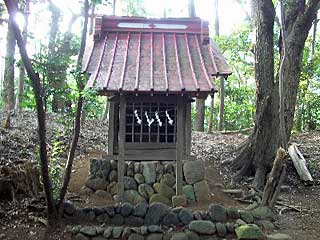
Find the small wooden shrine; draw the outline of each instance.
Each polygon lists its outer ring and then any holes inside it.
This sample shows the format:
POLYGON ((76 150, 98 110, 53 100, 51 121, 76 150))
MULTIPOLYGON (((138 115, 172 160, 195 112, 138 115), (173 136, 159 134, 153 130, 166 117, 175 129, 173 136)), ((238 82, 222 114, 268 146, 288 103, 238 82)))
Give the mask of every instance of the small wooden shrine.
POLYGON ((191 143, 191 106, 192 98, 206 98, 208 94, 213 94, 216 90, 213 82, 215 77, 220 75, 225 77, 231 74, 222 56, 215 45, 209 38, 208 22, 202 20, 198 18, 174 19, 153 19, 130 17, 101 16, 96 18, 93 42, 89 40, 84 59, 83 70, 90 75, 87 87, 94 88, 102 95, 108 95, 110 102, 108 139, 108 155, 105 159, 118 161, 118 194, 120 201, 124 190, 123 181, 125 161, 176 161, 176 192, 179 196, 182 192, 182 161, 197 159, 190 155, 191 143))

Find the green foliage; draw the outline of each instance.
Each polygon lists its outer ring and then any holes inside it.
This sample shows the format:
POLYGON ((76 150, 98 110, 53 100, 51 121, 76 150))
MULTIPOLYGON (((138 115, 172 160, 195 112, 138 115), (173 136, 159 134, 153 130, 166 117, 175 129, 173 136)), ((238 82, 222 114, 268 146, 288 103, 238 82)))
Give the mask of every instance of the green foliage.
POLYGON ((320 129, 320 91, 319 93, 320 85, 320 45, 318 42, 315 47, 315 52, 313 56, 312 56, 310 48, 311 48, 311 39, 308 39, 304 51, 302 63, 302 70, 299 87, 297 106, 297 111, 294 128, 296 131, 313 130, 320 129))
POLYGON ((64 170, 64 162, 62 157, 64 154, 66 150, 64 147, 63 142, 58 138, 63 137, 61 133, 57 133, 57 140, 53 143, 51 151, 49 153, 49 173, 51 177, 52 181, 53 195, 54 199, 58 199, 60 191, 60 189, 62 185, 64 170))
POLYGON ((144 0, 126 0, 124 3, 124 7, 122 10, 125 15, 130 16, 139 16, 143 17, 146 16, 146 11, 144 7, 144 0))
POLYGON ((241 28, 227 36, 220 36, 215 38, 215 40, 219 45, 229 65, 232 67, 233 73, 228 79, 228 82, 232 82, 238 86, 245 85, 247 84, 248 80, 253 79, 254 70, 254 66, 253 41, 251 33, 252 29, 249 23, 244 23, 241 28))
POLYGON ((254 119, 255 113, 255 91, 253 88, 249 88, 244 86, 238 88, 230 86, 231 85, 227 84, 225 90, 226 95, 225 102, 224 126, 226 130, 235 130, 252 127, 254 119))

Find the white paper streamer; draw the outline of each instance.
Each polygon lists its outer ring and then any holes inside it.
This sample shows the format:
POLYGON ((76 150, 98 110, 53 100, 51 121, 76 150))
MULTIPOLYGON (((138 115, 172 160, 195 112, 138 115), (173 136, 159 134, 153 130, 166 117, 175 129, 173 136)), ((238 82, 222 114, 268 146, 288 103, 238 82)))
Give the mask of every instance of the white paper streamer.
POLYGON ((155 116, 159 126, 162 127, 163 124, 162 123, 159 117, 158 112, 155 112, 155 116))
POLYGON ((165 113, 166 113, 167 120, 168 118, 168 123, 171 125, 173 125, 173 121, 170 117, 166 109, 165 113))
POLYGON ((140 126, 142 122, 142 121, 139 117, 137 110, 135 109, 134 113, 137 120, 137 122, 140 126))
POLYGON ((146 111, 145 114, 147 120, 149 128, 154 121, 153 117, 152 119, 149 119, 148 113, 146 111))

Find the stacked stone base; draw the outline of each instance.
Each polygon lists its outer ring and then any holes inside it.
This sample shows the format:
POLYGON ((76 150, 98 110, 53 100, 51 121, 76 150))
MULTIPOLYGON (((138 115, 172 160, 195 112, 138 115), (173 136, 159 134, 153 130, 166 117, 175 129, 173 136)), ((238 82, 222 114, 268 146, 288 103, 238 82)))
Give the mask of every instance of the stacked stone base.
POLYGON ((223 238, 228 236, 246 234, 253 231, 257 239, 267 239, 262 230, 271 230, 275 227, 270 220, 274 219, 270 209, 264 208, 249 212, 232 208, 224 208, 222 205, 210 204, 208 211, 193 211, 184 207, 171 208, 161 203, 153 203, 149 205, 145 203, 140 203, 134 206, 129 203, 125 203, 121 205, 111 206, 100 208, 88 208, 78 209, 74 208, 72 204, 68 203, 65 208, 65 217, 76 221, 85 220, 93 224, 99 224, 99 226, 75 226, 71 229, 74 239, 98 240, 109 239, 145 239, 149 240, 160 239, 170 239, 174 240, 181 239, 205 239, 210 236, 221 237, 223 238))
MULTIPOLYGON (((150 162, 131 162, 126 162, 125 168, 124 185, 124 201, 133 204, 144 202, 149 203, 160 202, 169 206, 187 206, 187 204, 199 202, 205 202, 209 200, 209 188, 205 176, 205 169, 202 161, 188 161, 183 163, 183 195, 179 196, 175 196, 176 188, 175 164, 172 162, 154 161, 150 162)), ((100 195, 105 196, 111 194, 113 198, 117 198, 117 162, 113 160, 109 161, 98 159, 92 159, 90 162, 89 177, 85 186, 100 195)))

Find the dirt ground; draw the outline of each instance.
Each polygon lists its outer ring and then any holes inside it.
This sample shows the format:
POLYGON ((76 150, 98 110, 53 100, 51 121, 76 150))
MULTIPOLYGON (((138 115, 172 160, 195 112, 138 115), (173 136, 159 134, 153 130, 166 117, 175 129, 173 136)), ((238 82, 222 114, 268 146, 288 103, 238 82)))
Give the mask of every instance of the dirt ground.
MULTIPOLYGON (((305 133, 293 135, 291 142, 295 142, 305 157, 315 182, 313 186, 304 186, 300 181, 291 161, 288 162, 288 173, 284 184, 285 186, 280 196, 287 205, 293 206, 296 210, 285 207, 277 208, 278 214, 276 222, 276 232, 287 233, 295 240, 307 239, 312 240, 320 239, 319 223, 320 213, 320 131, 305 133)), ((236 147, 245 140, 246 136, 241 134, 226 134, 216 133, 212 134, 200 133, 193 133, 192 153, 206 163, 206 175, 211 191, 211 201, 207 204, 189 206, 194 209, 207 209, 209 203, 219 203, 224 205, 243 208, 247 206, 240 203, 231 196, 221 192, 221 188, 230 188, 230 178, 232 173, 228 167, 221 167, 221 162, 234 157, 236 147)), ((65 229, 65 223, 60 227, 46 231, 44 219, 45 219, 43 205, 31 198, 21 198, 12 204, 0 200, 0 239, 42 239, 71 239, 65 229)), ((105 131, 101 131, 101 124, 96 125, 89 122, 84 126, 90 126, 90 130, 84 129, 81 140, 79 153, 82 154, 75 161, 70 184, 68 198, 73 201, 79 206, 99 206, 113 204, 113 200, 99 197, 93 194, 82 194, 81 189, 85 182, 88 174, 88 160, 92 158, 99 158, 106 143, 105 131), (94 146, 99 146, 96 150, 94 146)), ((31 156, 34 151, 36 142, 25 144, 19 134, 27 137, 34 136, 36 129, 25 129, 21 125, 11 130, 0 129, 0 138, 2 147, 0 153, 0 166, 5 163, 8 157, 20 160, 22 152, 28 153, 25 157, 31 156), (31 135, 26 134, 27 131, 33 131, 31 135), (20 154, 15 156, 15 151, 20 154)), ((236 186, 245 189, 250 187, 250 179, 236 186)))

